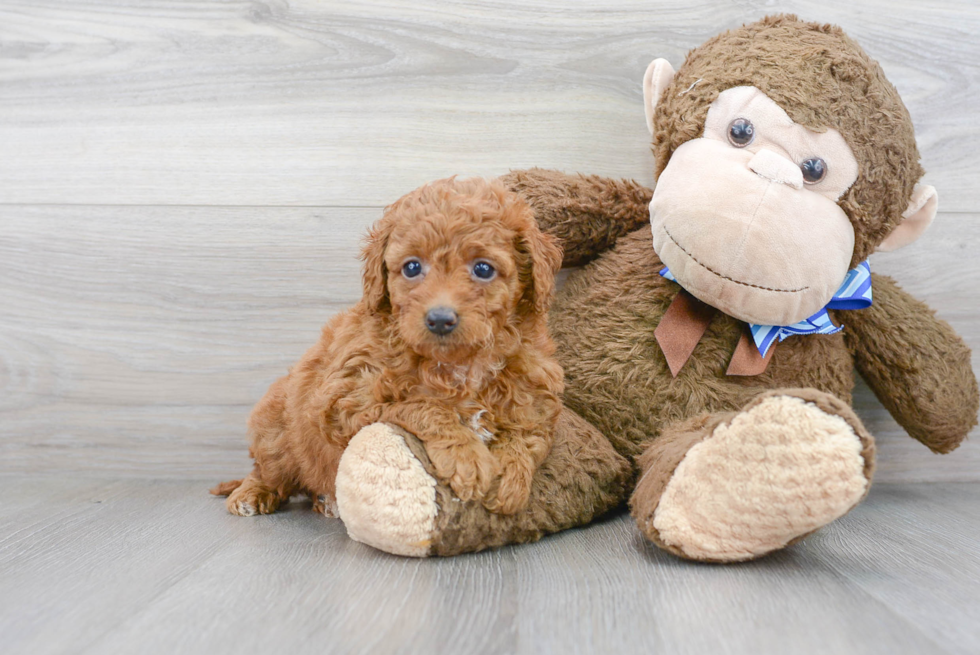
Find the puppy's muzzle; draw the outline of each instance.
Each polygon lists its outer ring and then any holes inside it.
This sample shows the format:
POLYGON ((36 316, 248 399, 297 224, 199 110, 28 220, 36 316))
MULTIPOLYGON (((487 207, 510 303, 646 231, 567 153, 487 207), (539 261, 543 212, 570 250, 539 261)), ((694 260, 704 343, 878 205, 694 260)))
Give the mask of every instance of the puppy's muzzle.
POLYGON ((428 330, 436 335, 443 336, 447 335, 453 331, 458 323, 458 315, 452 308, 444 307, 436 307, 428 311, 425 317, 425 323, 428 330))

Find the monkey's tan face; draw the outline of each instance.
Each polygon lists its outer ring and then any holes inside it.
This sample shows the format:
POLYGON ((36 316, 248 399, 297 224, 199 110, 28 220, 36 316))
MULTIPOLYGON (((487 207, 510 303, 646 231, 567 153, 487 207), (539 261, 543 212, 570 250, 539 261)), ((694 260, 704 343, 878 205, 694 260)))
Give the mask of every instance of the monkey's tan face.
POLYGON ((755 87, 735 87, 722 92, 709 109, 703 137, 688 141, 675 150, 658 181, 650 206, 655 250, 681 285, 699 299, 741 320, 755 324, 790 325, 810 316, 827 304, 847 274, 854 247, 854 231, 850 220, 836 202, 858 178, 858 162, 841 135, 833 128, 819 134, 793 122, 777 104, 755 87))

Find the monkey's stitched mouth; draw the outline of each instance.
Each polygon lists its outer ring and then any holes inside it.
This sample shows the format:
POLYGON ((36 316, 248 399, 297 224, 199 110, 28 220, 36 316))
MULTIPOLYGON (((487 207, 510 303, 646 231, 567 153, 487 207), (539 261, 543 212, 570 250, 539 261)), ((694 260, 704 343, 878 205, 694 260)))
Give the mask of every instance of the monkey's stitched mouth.
POLYGON ((762 290, 784 293, 799 293, 807 290, 811 287, 807 286, 795 289, 783 289, 767 287, 762 286, 740 281, 720 273, 714 270, 700 261, 682 246, 672 236, 664 224, 663 230, 667 237, 683 252, 697 264, 713 275, 739 285, 762 290))

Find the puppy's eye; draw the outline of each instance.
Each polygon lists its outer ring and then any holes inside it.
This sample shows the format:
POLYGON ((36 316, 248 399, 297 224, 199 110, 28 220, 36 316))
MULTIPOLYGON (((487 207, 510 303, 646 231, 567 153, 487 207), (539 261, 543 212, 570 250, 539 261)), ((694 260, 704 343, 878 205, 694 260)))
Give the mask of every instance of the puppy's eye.
POLYGON ((473 266, 472 272, 475 277, 482 280, 490 280, 495 276, 496 272, 495 268, 487 262, 483 261, 478 261, 473 266))
POLYGON ((402 269, 402 274, 407 278, 414 278, 422 273, 422 265, 420 261, 415 259, 404 262, 402 269))

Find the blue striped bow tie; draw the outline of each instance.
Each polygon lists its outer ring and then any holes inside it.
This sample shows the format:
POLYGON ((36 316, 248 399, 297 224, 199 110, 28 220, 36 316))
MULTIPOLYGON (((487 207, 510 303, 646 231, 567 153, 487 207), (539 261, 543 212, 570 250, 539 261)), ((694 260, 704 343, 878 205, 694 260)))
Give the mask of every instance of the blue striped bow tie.
MULTIPOLYGON (((828 314, 827 309, 847 310, 862 309, 872 305, 871 271, 867 260, 849 271, 843 283, 827 305, 812 316, 792 325, 782 326, 749 324, 753 339, 760 353, 764 357, 777 339, 781 341, 792 335, 821 334, 833 334, 842 330, 844 326, 834 326, 828 314)), ((666 266, 659 272, 666 280, 677 281, 666 266)))

